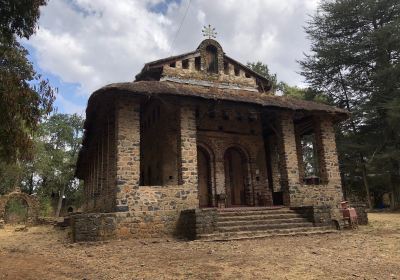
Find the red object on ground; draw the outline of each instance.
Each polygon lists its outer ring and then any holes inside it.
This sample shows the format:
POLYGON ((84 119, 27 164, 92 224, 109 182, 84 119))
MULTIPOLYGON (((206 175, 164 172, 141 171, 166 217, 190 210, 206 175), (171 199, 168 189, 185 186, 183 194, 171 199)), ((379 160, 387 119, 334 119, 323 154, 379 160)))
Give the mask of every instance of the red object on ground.
POLYGON ((344 201, 342 202, 341 203, 341 209, 343 214, 343 218, 345 222, 347 221, 352 228, 356 228, 358 225, 358 221, 357 214, 355 208, 350 207, 348 201, 344 201))

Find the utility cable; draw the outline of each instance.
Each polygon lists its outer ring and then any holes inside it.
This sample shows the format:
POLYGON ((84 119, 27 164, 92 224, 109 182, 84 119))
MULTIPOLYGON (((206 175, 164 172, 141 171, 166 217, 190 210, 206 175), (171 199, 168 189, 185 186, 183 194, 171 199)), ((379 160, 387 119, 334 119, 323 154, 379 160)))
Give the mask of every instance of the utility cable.
POLYGON ((172 42, 170 49, 170 56, 172 56, 172 53, 173 47, 178 36, 183 24, 187 14, 192 0, 189 0, 189 2, 186 8, 184 15, 182 19, 179 27, 172 42))

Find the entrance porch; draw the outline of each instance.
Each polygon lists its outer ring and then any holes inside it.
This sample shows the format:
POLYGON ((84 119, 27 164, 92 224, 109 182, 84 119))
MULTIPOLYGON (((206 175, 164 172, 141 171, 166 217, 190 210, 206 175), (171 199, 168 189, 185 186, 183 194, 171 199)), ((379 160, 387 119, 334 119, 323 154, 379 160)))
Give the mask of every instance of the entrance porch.
POLYGON ((274 206, 272 207, 242 207, 219 209, 221 208, 209 208, 197 209, 194 214, 196 222, 195 231, 190 238, 208 241, 220 241, 261 238, 273 236, 295 235, 304 234, 317 234, 338 232, 333 227, 330 220, 329 213, 325 213, 324 219, 321 219, 321 211, 312 207, 308 207, 293 209, 281 206, 274 206))

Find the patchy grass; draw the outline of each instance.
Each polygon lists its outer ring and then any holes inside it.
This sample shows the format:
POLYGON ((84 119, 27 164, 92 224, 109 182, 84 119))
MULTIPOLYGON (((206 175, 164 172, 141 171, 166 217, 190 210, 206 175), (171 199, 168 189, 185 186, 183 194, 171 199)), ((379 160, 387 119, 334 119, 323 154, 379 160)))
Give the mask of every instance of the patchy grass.
POLYGON ((71 244, 66 233, 47 226, 33 227, 27 232, 15 232, 11 225, 0 231, 0 279, 216 279, 389 279, 400 279, 400 213, 369 213, 370 224, 355 231, 343 231, 336 234, 292 237, 280 237, 264 239, 214 243, 193 241, 189 242, 168 239, 134 240, 115 240, 109 242, 71 244))

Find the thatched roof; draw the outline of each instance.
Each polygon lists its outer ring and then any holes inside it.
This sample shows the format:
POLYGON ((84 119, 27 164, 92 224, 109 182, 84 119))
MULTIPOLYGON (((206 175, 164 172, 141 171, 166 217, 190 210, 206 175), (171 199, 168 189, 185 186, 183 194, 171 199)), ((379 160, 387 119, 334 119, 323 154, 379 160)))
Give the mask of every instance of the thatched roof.
POLYGON ((230 89, 213 87, 207 87, 187 84, 183 84, 164 81, 139 81, 137 82, 115 83, 103 87, 93 93, 89 100, 88 110, 93 99, 101 98, 101 96, 119 93, 128 93, 133 95, 158 96, 165 95, 187 97, 191 97, 208 100, 220 100, 244 103, 258 105, 264 107, 280 109, 287 109, 297 111, 305 111, 324 112, 331 114, 347 116, 349 112, 339 108, 316 102, 303 100, 282 96, 278 96, 245 90, 230 89))
POLYGON ((270 110, 287 110, 323 114, 332 115, 336 121, 344 119, 348 117, 348 111, 324 104, 310 101, 306 101, 293 98, 260 93, 255 91, 209 87, 163 81, 140 81, 136 82, 114 83, 103 87, 94 92, 89 99, 86 111, 85 131, 83 139, 83 146, 79 154, 76 175, 82 179, 81 167, 85 158, 85 152, 88 148, 89 133, 88 129, 91 124, 95 125, 95 115, 105 113, 98 111, 99 107, 96 105, 105 104, 118 96, 142 96, 153 97, 172 96, 183 98, 188 98, 202 100, 210 100, 231 102, 236 103, 253 105, 270 110))

